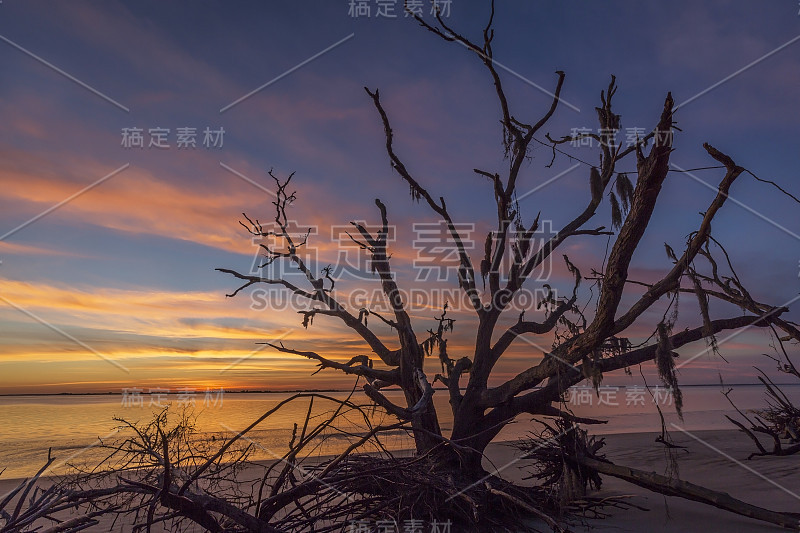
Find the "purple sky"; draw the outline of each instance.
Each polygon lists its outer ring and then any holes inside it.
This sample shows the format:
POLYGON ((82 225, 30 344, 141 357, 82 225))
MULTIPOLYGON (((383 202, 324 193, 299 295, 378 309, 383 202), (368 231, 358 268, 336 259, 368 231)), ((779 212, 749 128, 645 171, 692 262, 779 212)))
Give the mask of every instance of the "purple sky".
MULTIPOLYGON (((249 270, 256 249, 238 222, 243 212, 266 221, 272 211, 270 168, 282 176, 294 171, 298 202, 290 210, 299 228, 315 227, 316 269, 335 262, 340 249, 331 232, 353 220, 377 221, 374 198, 384 200, 397 231, 393 262, 404 288, 430 292, 453 284, 419 283, 407 262, 420 259, 413 224, 437 222, 426 205, 413 203, 406 187, 388 165, 380 120, 362 87, 379 88, 396 134, 396 147, 408 166, 436 198, 444 194, 456 222, 475 223, 476 259, 494 215, 490 184, 471 169, 503 170, 498 104, 485 68, 461 46, 443 42, 402 15, 402 2, 395 3, 396 18, 377 17, 378 2, 370 1, 371 16, 351 17, 347 0, 287 2, 55 2, 7 0, 0 4, 0 243, 0 393, 119 390, 124 387, 326 388, 350 384, 331 371, 309 378, 314 363, 255 349, 259 340, 281 338, 288 345, 343 357, 365 350, 338 325, 321 319, 306 331, 295 313, 253 309, 259 302, 246 293, 226 300, 236 284, 214 267, 249 270), (123 147, 123 128, 143 128, 145 148, 123 147), (178 128, 196 128, 196 148, 177 148, 178 128), (167 148, 148 147, 154 128, 168 128, 167 148), (204 147, 204 129, 223 130, 222 146, 204 147), (21 228, 23 224, 63 201, 63 205, 21 228), (64 201, 115 171, 120 171, 72 199, 64 201), (270 85, 231 105, 272 80, 270 85)), ((540 1, 498 5, 494 50, 515 115, 524 122, 536 121, 548 108, 558 69, 566 72, 562 103, 546 130, 554 137, 597 126, 594 108, 613 73, 617 78, 616 111, 622 115, 621 143, 629 128, 653 128, 668 90, 680 105, 673 163, 686 169, 716 164, 701 147, 707 141, 759 176, 799 195, 800 139, 796 126, 800 113, 800 19, 796 2, 609 2, 581 5, 540 1)), ((800 285, 800 221, 796 203, 766 185, 742 175, 712 230, 731 253, 741 277, 759 299, 780 306, 797 296, 800 285)), ((654 280, 668 269, 663 242, 679 250, 710 201, 723 172, 717 169, 670 174, 653 220, 633 263, 632 278, 654 280)), ((549 169, 550 150, 536 144, 518 187, 523 218, 529 223, 538 212, 556 228, 575 216, 588 200, 588 166, 560 155, 549 169)), ((748 331, 721 345, 729 364, 706 354, 680 371, 684 383, 754 381, 752 363, 773 367, 760 353, 771 351, 764 331, 748 331)), ((470 37, 478 38, 489 11, 485 2, 453 0, 446 21, 470 37)), ((572 240, 562 251, 586 274, 602 265, 605 237, 572 240)), ((516 347, 495 378, 504 379, 540 357, 550 340, 516 347)), ((377 289, 375 280, 344 275, 340 294, 377 289)), ((470 313, 457 311, 453 346, 469 342, 470 313)), ((683 299, 680 327, 699 323, 692 295, 683 299)), ((599 161, 597 147, 565 147, 565 151, 591 164, 599 161)), ((570 288, 558 253, 549 282, 558 289, 570 288)), ((631 331, 632 338, 647 337, 663 307, 631 331)), ((427 330, 437 309, 413 308, 427 330)), ((596 214, 596 225, 611 225, 607 204, 596 214)), ((682 351, 688 358, 705 349, 701 342, 682 351)), ((728 316, 732 310, 712 305, 716 317, 728 316)), ((582 302, 590 299, 589 283, 583 284, 582 302)), ((635 170, 631 159, 620 170, 635 170)), ((432 20, 427 2, 422 16, 432 20)))

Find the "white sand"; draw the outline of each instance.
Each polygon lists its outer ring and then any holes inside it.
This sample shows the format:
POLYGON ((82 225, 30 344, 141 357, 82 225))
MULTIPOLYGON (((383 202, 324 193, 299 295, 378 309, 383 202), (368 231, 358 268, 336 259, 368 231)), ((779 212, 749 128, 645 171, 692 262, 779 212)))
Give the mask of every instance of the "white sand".
MULTIPOLYGON (((790 457, 768 457, 745 460, 754 446, 745 435, 732 431, 700 431, 693 434, 737 461, 731 460, 686 435, 676 431, 672 435, 676 443, 687 446, 689 453, 678 450, 679 458, 680 478, 715 490, 728 492, 732 496, 752 504, 778 511, 800 512, 800 481, 800 454, 790 457)), ((783 530, 778 527, 680 498, 662 496, 605 475, 602 490, 590 494, 594 496, 633 495, 630 502, 651 509, 647 512, 636 509, 623 510, 611 509, 611 517, 604 520, 591 520, 571 526, 572 531, 595 531, 673 533, 713 532, 744 533, 783 530)), ((655 434, 606 435, 606 457, 617 464, 664 474, 667 463, 663 446, 654 441, 655 434)), ((504 477, 517 481, 524 477, 526 461, 516 461, 517 451, 508 444, 492 444, 486 453, 504 477)), ((112 529, 106 520, 86 532, 130 531, 130 525, 118 524, 112 529)), ((19 480, 0 480, 0 496, 18 485, 19 480)), ((541 526, 541 531, 548 531, 547 526, 541 526)))

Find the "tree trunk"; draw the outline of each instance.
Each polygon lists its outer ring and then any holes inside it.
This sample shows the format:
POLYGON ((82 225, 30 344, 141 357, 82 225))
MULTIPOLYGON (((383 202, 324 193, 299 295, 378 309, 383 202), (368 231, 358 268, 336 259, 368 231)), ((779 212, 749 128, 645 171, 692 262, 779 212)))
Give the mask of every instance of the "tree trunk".
POLYGON ((435 409, 431 401, 428 406, 420 413, 412 418, 412 427, 414 434, 415 445, 417 454, 421 455, 429 452, 437 446, 442 445, 442 434, 435 409))
POLYGON ((800 526, 800 514, 794 513, 781 513, 758 507, 736 499, 723 492, 717 492, 682 480, 669 478, 652 472, 647 472, 585 457, 575 459, 579 463, 601 473, 622 479, 652 491, 671 496, 675 496, 695 501, 716 507, 733 513, 778 525, 788 529, 797 530, 800 526))
POLYGON ((480 411, 474 409, 469 410, 466 396, 455 418, 451 438, 456 445, 455 451, 458 455, 461 468, 480 474, 485 474, 482 463, 486 448, 506 424, 500 424, 493 427, 486 427, 486 419, 480 411))
POLYGON ((565 507, 577 500, 585 498, 586 494, 586 484, 576 469, 572 468, 566 461, 563 465, 563 471, 558 490, 559 501, 561 506, 565 507))

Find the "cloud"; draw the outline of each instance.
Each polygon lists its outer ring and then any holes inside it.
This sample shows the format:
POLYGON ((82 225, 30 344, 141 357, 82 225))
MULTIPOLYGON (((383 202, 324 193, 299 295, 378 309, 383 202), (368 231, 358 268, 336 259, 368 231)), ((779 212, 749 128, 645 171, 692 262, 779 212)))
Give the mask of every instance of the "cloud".
POLYGON ((4 256, 8 255, 29 256, 62 256, 87 258, 91 256, 78 252, 70 250, 58 250, 43 246, 22 244, 0 241, 0 255, 4 256))

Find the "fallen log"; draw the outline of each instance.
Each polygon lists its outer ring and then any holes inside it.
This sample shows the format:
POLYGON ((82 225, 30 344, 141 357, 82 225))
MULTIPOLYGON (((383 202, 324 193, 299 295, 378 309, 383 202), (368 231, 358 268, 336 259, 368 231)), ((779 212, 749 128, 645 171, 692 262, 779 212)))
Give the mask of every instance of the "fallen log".
POLYGON ((724 492, 718 492, 683 480, 671 478, 651 472, 636 469, 590 458, 585 456, 569 459, 600 473, 621 479, 655 492, 670 496, 675 496, 709 505, 737 514, 797 531, 800 530, 800 513, 780 513, 749 504, 735 498, 724 492))

